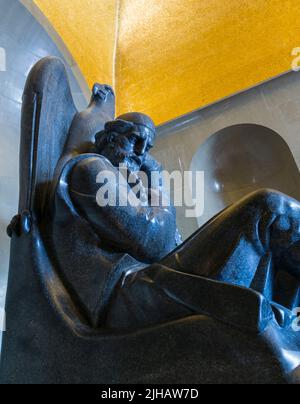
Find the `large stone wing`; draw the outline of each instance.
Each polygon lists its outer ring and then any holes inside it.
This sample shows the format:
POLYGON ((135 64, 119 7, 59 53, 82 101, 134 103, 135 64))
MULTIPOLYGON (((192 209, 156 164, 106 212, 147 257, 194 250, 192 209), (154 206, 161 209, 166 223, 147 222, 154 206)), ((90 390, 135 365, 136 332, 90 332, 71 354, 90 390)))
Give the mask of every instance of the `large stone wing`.
POLYGON ((70 126, 77 111, 74 104, 65 67, 60 59, 52 57, 47 57, 38 62, 31 71, 26 82, 23 98, 21 129, 20 160, 20 188, 19 213, 26 211, 34 212, 39 220, 46 212, 52 185, 55 180, 56 166, 63 153, 70 126))

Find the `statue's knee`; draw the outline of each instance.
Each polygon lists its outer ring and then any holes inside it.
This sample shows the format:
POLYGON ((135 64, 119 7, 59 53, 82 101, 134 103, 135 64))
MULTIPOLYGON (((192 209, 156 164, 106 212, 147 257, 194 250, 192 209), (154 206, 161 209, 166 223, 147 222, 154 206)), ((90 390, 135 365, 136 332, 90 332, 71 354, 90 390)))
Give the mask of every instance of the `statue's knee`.
POLYGON ((258 208, 262 208, 263 210, 267 210, 273 213, 284 214, 286 203, 289 199, 288 197, 278 191, 273 190, 265 188, 267 189, 262 189, 255 192, 249 197, 251 204, 258 208))
POLYGON ((255 192, 249 196, 248 203, 263 212, 278 215, 287 215, 300 218, 300 202, 278 191, 270 189, 262 189, 255 192))
POLYGON ((280 192, 266 188, 265 188, 254 192, 252 195, 253 199, 259 203, 260 202, 264 203, 269 201, 271 199, 275 199, 275 200, 281 197, 282 195, 280 192))

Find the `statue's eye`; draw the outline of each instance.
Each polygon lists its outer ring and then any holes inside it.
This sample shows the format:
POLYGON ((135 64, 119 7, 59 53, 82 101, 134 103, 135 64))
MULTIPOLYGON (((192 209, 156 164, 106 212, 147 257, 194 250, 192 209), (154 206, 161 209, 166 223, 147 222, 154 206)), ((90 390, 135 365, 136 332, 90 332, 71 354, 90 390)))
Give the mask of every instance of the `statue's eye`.
POLYGON ((131 137, 130 135, 129 141, 134 144, 135 144, 137 140, 136 136, 132 135, 131 137))

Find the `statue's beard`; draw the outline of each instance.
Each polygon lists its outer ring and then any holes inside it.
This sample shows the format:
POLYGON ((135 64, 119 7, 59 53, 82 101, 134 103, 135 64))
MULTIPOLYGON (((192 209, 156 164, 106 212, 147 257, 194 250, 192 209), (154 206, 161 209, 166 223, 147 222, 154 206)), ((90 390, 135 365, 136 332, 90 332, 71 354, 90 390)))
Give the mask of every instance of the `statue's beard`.
POLYGON ((126 166, 130 172, 139 172, 142 166, 142 159, 137 156, 134 154, 129 154, 125 152, 119 151, 114 151, 112 156, 109 158, 112 164, 117 167, 121 165, 126 166))

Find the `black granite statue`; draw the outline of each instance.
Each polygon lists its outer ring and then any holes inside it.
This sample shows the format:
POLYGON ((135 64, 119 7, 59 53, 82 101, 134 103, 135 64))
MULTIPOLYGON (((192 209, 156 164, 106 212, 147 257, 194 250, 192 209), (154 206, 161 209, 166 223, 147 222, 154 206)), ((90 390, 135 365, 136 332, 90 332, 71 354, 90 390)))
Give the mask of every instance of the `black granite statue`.
POLYGON ((4 337, 0 371, 1 383, 300 383, 300 341, 295 310, 300 304, 300 202, 272 190, 257 191, 219 214, 185 242, 181 244, 174 207, 167 203, 161 173, 163 167, 148 154, 155 141, 155 127, 151 119, 143 114, 129 113, 114 119, 114 94, 109 86, 94 85, 90 106, 80 114, 76 112, 63 63, 55 58, 45 58, 34 67, 27 81, 23 101, 20 164, 20 192, 19 213, 12 221, 7 231, 12 238, 10 273, 7 301, 7 331, 4 337), (99 187, 99 173, 106 172, 118 177, 122 168, 127 170, 122 184, 117 183, 118 195, 130 195, 133 186, 140 185, 135 204, 125 206, 121 204, 101 206, 97 198, 99 187), (146 187, 142 179, 143 173, 149 181, 146 187), (158 173, 155 182, 150 174, 154 171, 158 173))

